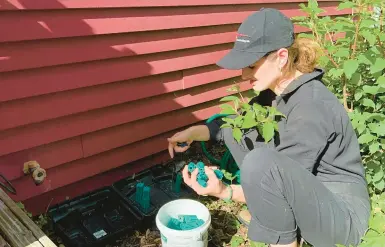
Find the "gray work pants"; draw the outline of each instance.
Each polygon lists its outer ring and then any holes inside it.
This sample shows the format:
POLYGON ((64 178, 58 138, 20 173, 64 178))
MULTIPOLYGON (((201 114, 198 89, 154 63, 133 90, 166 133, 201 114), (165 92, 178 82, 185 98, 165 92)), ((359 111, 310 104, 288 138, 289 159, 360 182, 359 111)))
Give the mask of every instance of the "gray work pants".
POLYGON ((287 244, 296 241, 298 231, 304 239, 315 247, 330 247, 339 244, 356 246, 367 229, 370 212, 370 205, 367 190, 364 185, 351 183, 322 183, 311 173, 294 160, 274 150, 266 148, 257 148, 248 153, 241 164, 241 183, 245 196, 248 208, 252 216, 248 231, 248 236, 251 240, 271 244, 287 244))

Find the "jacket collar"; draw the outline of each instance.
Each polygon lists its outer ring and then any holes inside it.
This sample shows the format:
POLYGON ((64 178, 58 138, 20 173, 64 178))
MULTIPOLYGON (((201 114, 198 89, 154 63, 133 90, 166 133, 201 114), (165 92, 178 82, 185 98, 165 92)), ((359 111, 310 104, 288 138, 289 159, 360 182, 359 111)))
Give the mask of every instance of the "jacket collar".
POLYGON ((317 68, 313 71, 314 72, 304 74, 300 76, 291 82, 285 89, 280 96, 283 97, 285 97, 292 94, 292 93, 304 84, 315 79, 320 80, 321 80, 324 74, 325 73, 323 69, 317 68))

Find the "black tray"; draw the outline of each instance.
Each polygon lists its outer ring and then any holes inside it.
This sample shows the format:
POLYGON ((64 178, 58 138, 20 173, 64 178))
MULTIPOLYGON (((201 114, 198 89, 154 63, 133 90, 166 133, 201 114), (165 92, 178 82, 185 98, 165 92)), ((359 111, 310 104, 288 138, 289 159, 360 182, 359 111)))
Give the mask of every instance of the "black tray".
POLYGON ((159 208, 168 202, 175 199, 191 197, 194 194, 192 190, 182 182, 181 185, 181 189, 179 193, 175 193, 172 189, 172 182, 176 177, 173 167, 168 167, 160 165, 156 165, 139 173, 124 179, 115 182, 112 186, 123 199, 139 214, 144 218, 146 223, 152 222, 159 208), (150 187, 150 207, 148 211, 143 210, 139 204, 135 201, 136 185, 140 182, 150 187))
POLYGON ((62 239, 66 246, 86 247, 91 246, 103 246, 108 242, 115 239, 122 234, 132 233, 136 229, 141 227, 142 217, 129 207, 124 202, 111 187, 105 187, 95 191, 75 198, 71 200, 53 207, 49 210, 48 214, 51 219, 55 231, 62 239))

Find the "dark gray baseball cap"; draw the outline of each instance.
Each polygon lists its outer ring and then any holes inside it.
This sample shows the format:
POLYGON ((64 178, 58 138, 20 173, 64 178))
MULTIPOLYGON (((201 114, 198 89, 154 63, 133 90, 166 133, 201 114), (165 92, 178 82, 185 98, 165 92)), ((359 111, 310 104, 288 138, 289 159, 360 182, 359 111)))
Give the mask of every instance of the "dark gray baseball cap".
POLYGON ((230 52, 217 62, 217 65, 223 68, 236 70, 237 69, 241 69, 249 66, 256 62, 270 52, 286 47, 290 47, 294 41, 294 26, 290 19, 281 13, 279 10, 270 8, 262 8, 262 9, 248 16, 244 22, 240 26, 238 30, 234 46, 230 52))

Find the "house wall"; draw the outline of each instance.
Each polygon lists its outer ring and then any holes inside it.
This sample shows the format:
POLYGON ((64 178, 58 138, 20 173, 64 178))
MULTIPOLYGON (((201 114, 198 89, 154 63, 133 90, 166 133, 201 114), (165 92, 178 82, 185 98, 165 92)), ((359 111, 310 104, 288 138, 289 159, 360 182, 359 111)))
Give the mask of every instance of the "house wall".
MULTIPOLYGON (((13 182, 18 194, 13 199, 24 203, 29 211, 40 213, 53 204, 111 183, 154 164, 168 159, 166 138, 182 128, 201 121, 218 112, 219 98, 229 94, 226 90, 235 82, 241 82, 241 90, 248 90, 250 85, 240 80, 240 71, 227 71, 218 68, 215 64, 232 46, 238 26, 248 15, 262 7, 275 7, 290 17, 304 14, 298 8, 299 0, 197 0, 128 1, 90 0, 53 0, 47 1, 25 0, 0 0, 0 172, 13 182), (47 177, 43 184, 36 186, 30 176, 24 176, 22 170, 24 162, 35 159, 47 172, 47 177)), ((343 13, 336 10, 337 1, 318 1, 329 16, 343 13)))

